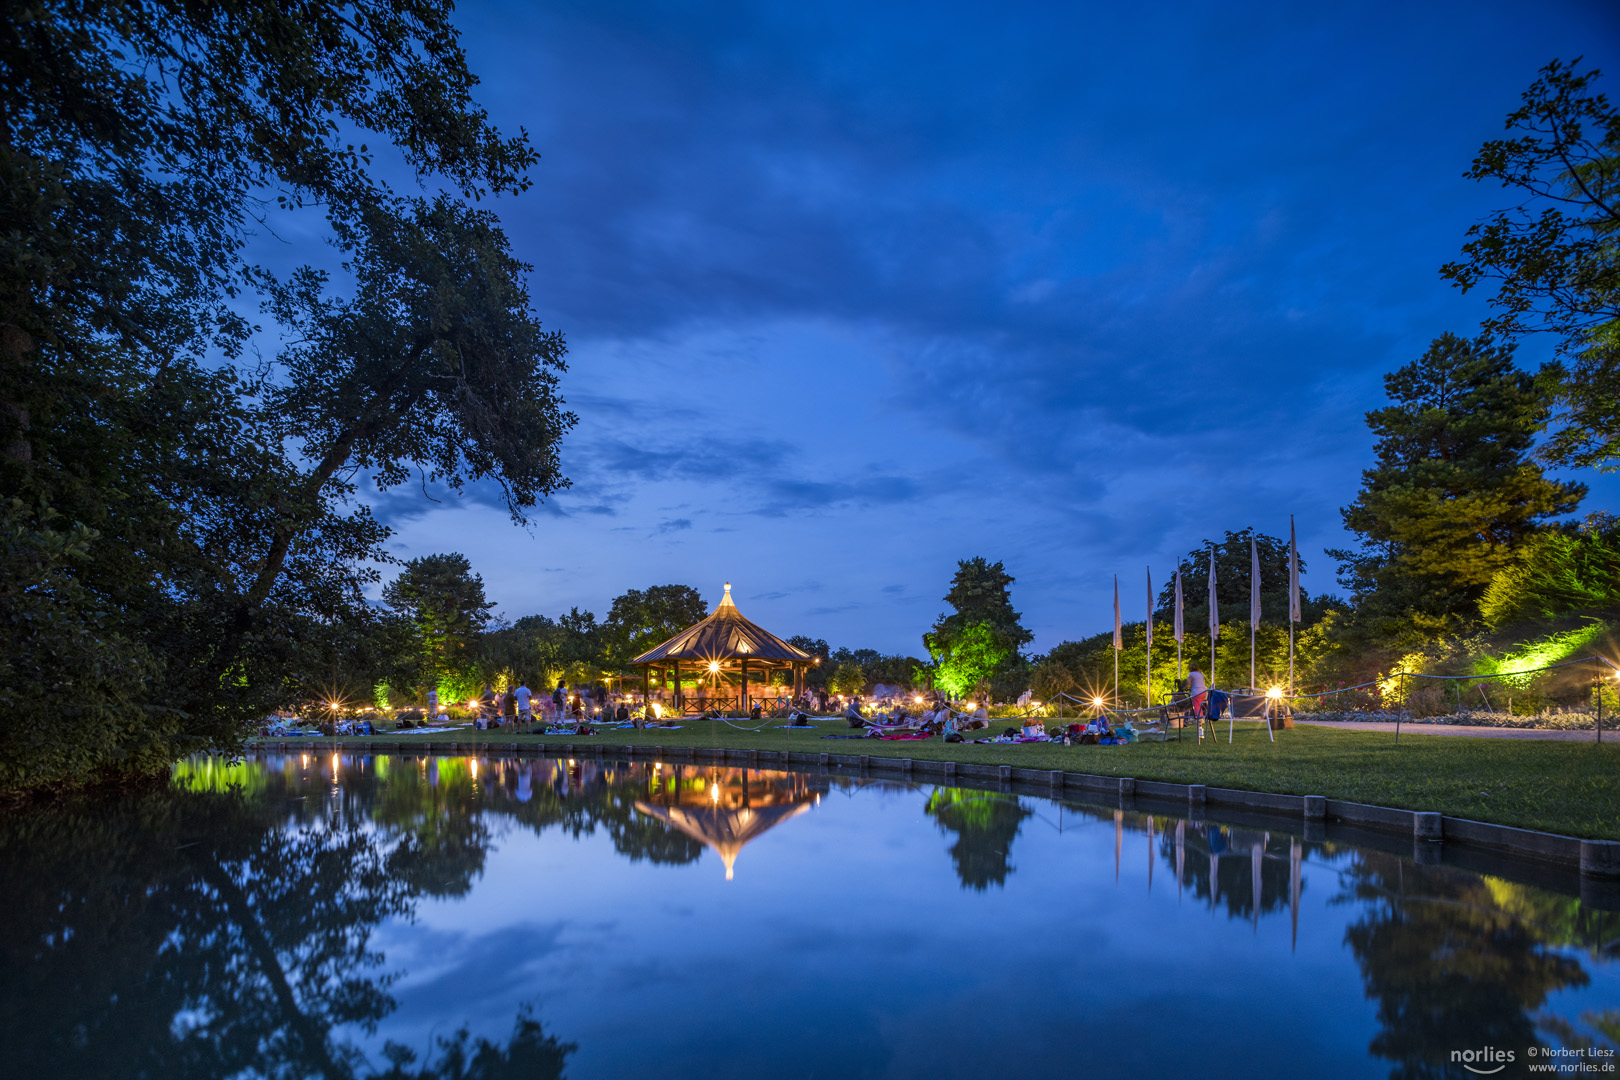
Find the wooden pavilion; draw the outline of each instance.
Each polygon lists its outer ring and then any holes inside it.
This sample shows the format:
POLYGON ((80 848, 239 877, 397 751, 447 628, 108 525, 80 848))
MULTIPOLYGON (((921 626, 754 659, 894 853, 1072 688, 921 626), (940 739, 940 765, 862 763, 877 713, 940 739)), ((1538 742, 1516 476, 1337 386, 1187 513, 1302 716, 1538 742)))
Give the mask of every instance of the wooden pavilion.
POLYGON ((667 680, 672 682, 676 712, 701 712, 710 708, 747 710, 751 707, 750 682, 761 688, 769 686, 771 672, 787 669, 792 673, 793 696, 802 694, 805 671, 821 660, 792 645, 742 616, 732 601, 728 581, 723 598, 711 615, 634 659, 628 665, 642 669, 644 699, 650 702, 655 676, 660 687, 667 680), (696 676, 698 692, 689 698, 682 681, 696 676))

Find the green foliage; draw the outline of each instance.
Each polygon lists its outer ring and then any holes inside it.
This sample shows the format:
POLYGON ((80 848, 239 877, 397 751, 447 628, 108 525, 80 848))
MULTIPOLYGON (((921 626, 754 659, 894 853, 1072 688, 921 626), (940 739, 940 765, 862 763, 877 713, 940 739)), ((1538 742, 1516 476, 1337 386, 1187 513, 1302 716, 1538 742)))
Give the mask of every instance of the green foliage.
POLYGON ((1523 105, 1506 118, 1508 137, 1487 141, 1466 175, 1525 193, 1525 202, 1470 227, 1463 251, 1466 261, 1447 264, 1440 273, 1466 291, 1487 280, 1498 284, 1485 330, 1507 336, 1543 329, 1559 336, 1559 353, 1573 361, 1572 368, 1552 367, 1545 374, 1561 401, 1561 426, 1543 452, 1552 462, 1612 469, 1620 465, 1620 266, 1614 237, 1620 228, 1620 112, 1592 88, 1599 71, 1577 72, 1575 63, 1553 61, 1523 95, 1523 105))
POLYGON ((924 643, 934 660, 936 684, 954 696, 965 695, 1021 659, 1021 650, 1034 636, 1022 626, 1020 614, 1012 608, 1008 588, 1016 580, 1006 572, 1001 562, 989 563, 981 557, 960 561, 945 601, 955 609, 952 614, 939 616, 931 632, 924 635, 924 643))
POLYGON ((493 220, 446 197, 400 201, 369 176, 368 138, 390 144, 424 177, 444 178, 465 197, 522 190, 535 155, 523 139, 500 136, 477 105, 447 4, 321 3, 240 11, 158 2, 31 5, 1 36, 0 237, 0 498, 21 502, 26 532, 76 534, 79 552, 44 573, 26 557, 4 563, 0 593, 56 597, 52 625, 12 623, 21 659, 52 653, 53 674, 17 671, 17 687, 71 686, 82 707, 104 716, 65 735, 59 715, 19 701, 0 711, 0 784, 88 781, 107 771, 137 771, 202 745, 232 750, 253 721, 329 679, 335 656, 359 672, 376 660, 363 638, 389 629, 368 618, 364 598, 387 531, 351 501, 356 470, 393 484, 417 466, 450 482, 490 475, 504 483, 514 512, 555 484, 555 440, 570 421, 553 394, 563 345, 532 322, 518 264, 493 220), (319 208, 348 257, 353 299, 328 298, 322 277, 305 271, 280 284, 246 266, 241 249, 269 197, 288 207, 319 208), (269 365, 240 361, 250 328, 240 313, 263 288, 282 340, 299 341, 269 365))
POLYGON ((453 700, 462 696, 458 693, 447 699, 443 697, 446 680, 461 682, 473 677, 470 671, 470 645, 487 624, 493 603, 486 600, 481 576, 472 572, 470 562, 460 553, 423 556, 409 561, 397 577, 383 588, 383 600, 411 621, 414 628, 419 665, 419 680, 441 687, 441 699, 453 700))
POLYGON ((1520 548, 1542 519, 1575 509, 1586 487, 1547 480, 1528 457, 1533 440, 1546 423, 1549 410, 1532 377, 1512 367, 1512 350, 1483 337, 1470 342, 1447 333, 1434 341, 1421 359, 1384 377, 1391 406, 1367 414, 1367 423, 1377 436, 1377 466, 1363 472, 1363 487, 1355 502, 1342 511, 1346 527, 1363 538, 1361 550, 1329 552, 1341 560, 1341 583, 1353 593, 1359 617, 1396 616, 1426 620, 1427 632, 1465 627, 1478 613, 1478 604, 1495 572, 1515 562, 1520 548))
POLYGON ((1612 515, 1595 514, 1577 531, 1547 530, 1533 535, 1522 550, 1518 561, 1496 572, 1480 603, 1480 611, 1486 625, 1494 629, 1520 622, 1549 619, 1572 612, 1611 612, 1620 609, 1620 524, 1612 515))
POLYGON ((987 623, 973 623, 949 636, 949 645, 936 654, 935 683, 954 698, 965 697, 1004 666, 1014 654, 1005 644, 1003 636, 987 623))
POLYGON ((631 589, 613 600, 602 628, 607 665, 615 669, 622 669, 635 657, 667 640, 705 617, 708 611, 698 591, 688 585, 650 586, 646 591, 631 589))
POLYGON ((847 695, 855 695, 863 693, 868 682, 867 674, 860 665, 851 661, 846 661, 838 664, 827 682, 827 687, 830 692, 847 695))
MULTIPOLYGON (((1205 541, 1201 547, 1190 552, 1177 563, 1183 579, 1184 628, 1190 630, 1208 627, 1208 582, 1210 554, 1215 556, 1217 606, 1225 618, 1240 617, 1246 620, 1250 610, 1251 538, 1258 550, 1261 569, 1262 621, 1288 622, 1288 546, 1287 541, 1248 529, 1235 532, 1227 531, 1223 542, 1205 541)), ((1313 595, 1301 588, 1301 626, 1310 625, 1342 604, 1330 595, 1313 595)), ((1156 603, 1156 618, 1174 622, 1174 583, 1173 576, 1164 582, 1156 603)), ((1307 569, 1304 556, 1297 558, 1302 579, 1307 569)), ((1134 607, 1122 599, 1122 608, 1128 612, 1134 607)))

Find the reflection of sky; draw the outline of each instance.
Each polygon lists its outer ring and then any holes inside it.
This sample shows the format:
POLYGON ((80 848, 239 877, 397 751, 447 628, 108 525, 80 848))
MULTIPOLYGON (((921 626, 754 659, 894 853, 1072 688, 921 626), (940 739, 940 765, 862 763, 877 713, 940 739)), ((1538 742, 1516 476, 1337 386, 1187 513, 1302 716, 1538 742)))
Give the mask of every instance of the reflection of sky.
MULTIPOLYGON (((1116 881, 1114 825, 1035 799, 1014 844, 1005 887, 965 891, 945 851, 950 841, 923 811, 927 793, 834 789, 818 807, 748 844, 729 883, 713 851, 682 867, 634 863, 615 853, 602 830, 576 842, 560 830, 502 828, 482 875, 464 900, 423 903, 414 925, 387 924, 376 937, 389 969, 406 973, 394 990, 401 1006, 379 1033, 418 1046, 430 1027, 443 1033, 466 1021, 477 1032, 504 1039, 520 1002, 531 1001, 549 1033, 581 1045, 568 1073, 579 1078, 657 1073, 668 1077, 827 1076, 1147 1075, 1151 1074, 1383 1076, 1389 1066, 1366 1055, 1377 1025, 1343 932, 1363 909, 1329 902, 1339 891, 1336 870, 1318 861, 1305 865, 1298 950, 1291 950, 1287 901, 1257 924, 1212 912, 1189 892, 1178 896, 1171 867, 1159 860, 1148 887, 1149 838, 1127 828, 1116 881)), ((1620 1000, 1620 972, 1585 961, 1593 986, 1561 995, 1556 1006, 1567 1014, 1620 1000)), ((1249 870, 1246 846, 1226 858, 1249 870)))
MULTIPOLYGON (((683 581, 713 601, 729 579, 745 612, 781 634, 809 633, 839 644, 916 652, 959 558, 1005 559, 1038 650, 1107 625, 1109 574, 1165 566, 1209 537, 1251 525, 1280 536, 1297 513, 1311 591, 1335 588, 1322 548, 1342 543, 1337 509, 1351 500, 1372 446, 1361 413, 1382 403, 1379 375, 1411 360, 1442 330, 1470 333, 1486 310, 1481 293, 1463 296, 1437 276, 1470 225, 1505 202, 1501 191, 1460 177, 1545 62, 1577 56, 1620 77, 1616 5, 1595 0, 1324 4, 773 4, 675 5, 585 2, 465 5, 457 14, 483 103, 500 125, 527 128, 542 158, 528 194, 495 203, 531 276, 536 310, 571 343, 564 394, 581 419, 561 453, 575 487, 548 504, 532 534, 510 527, 485 491, 436 505, 409 484, 377 502, 402 555, 464 551, 508 617, 580 606, 599 613, 624 589, 683 581)), ((274 262, 327 257, 293 221, 254 255, 274 262)), ((1591 475, 1594 508, 1613 507, 1620 481, 1591 475)), ((1530 341, 1522 356, 1536 364, 1548 343, 1530 341)))

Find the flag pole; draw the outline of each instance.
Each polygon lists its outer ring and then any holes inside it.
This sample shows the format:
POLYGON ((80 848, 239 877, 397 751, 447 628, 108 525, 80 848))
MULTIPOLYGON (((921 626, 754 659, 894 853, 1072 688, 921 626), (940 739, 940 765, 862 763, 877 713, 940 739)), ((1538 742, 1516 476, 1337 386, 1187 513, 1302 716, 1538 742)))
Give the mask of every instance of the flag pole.
POLYGON ((1294 516, 1290 514, 1289 594, 1289 696, 1291 701, 1295 694, 1295 625, 1301 618, 1301 609, 1296 534, 1294 516))
POLYGON ((1259 564, 1256 538, 1251 534, 1251 594, 1250 617, 1250 644, 1251 676, 1249 686, 1251 692, 1255 690, 1256 672, 1255 644, 1257 623, 1260 617, 1260 581, 1259 564))
POLYGON ((1173 628, 1177 647, 1177 680, 1178 688, 1183 677, 1182 648, 1184 633, 1183 598, 1180 564, 1178 560, 1178 565, 1175 576, 1175 592, 1174 599, 1175 603, 1173 628))
POLYGON ((1144 708, 1152 708, 1151 679, 1151 671, 1153 632, 1154 601, 1151 583, 1151 567, 1146 567, 1146 588, 1147 604, 1145 630, 1146 636, 1146 698, 1144 702, 1144 708))
POLYGON ((1115 709, 1119 709, 1119 654, 1122 647, 1122 632, 1119 597, 1117 574, 1114 574, 1114 631, 1113 640, 1114 662, 1114 678, 1112 695, 1115 709))
POLYGON ((1215 558, 1215 548, 1211 544, 1208 577, 1208 615, 1211 652, 1210 661, 1209 686, 1213 688, 1215 684, 1216 658, 1216 646, 1219 633, 1219 623, 1215 558))

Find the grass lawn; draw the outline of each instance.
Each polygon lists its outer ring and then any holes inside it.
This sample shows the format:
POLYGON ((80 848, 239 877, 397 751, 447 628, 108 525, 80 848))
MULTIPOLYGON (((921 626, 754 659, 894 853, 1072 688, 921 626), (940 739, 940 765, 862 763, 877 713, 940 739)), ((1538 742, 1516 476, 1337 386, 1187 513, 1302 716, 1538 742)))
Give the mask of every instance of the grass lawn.
MULTIPOLYGON (((597 736, 526 736, 497 731, 386 732, 383 741, 453 741, 462 745, 528 743, 621 746, 694 746, 846 754, 1010 765, 1333 798, 1450 815, 1586 837, 1620 840, 1620 744, 1605 744, 1410 735, 1396 743, 1392 734, 1305 727, 1279 732, 1273 745, 1259 724, 1238 725, 1234 744, 1226 744, 1224 724, 1219 741, 1200 746, 1189 730, 1180 741, 1108 747, 1049 744, 946 744, 941 741, 824 740, 821 735, 849 733, 842 719, 823 720, 809 730, 785 731, 773 725, 756 734, 720 722, 688 719, 680 731, 612 730, 597 736)), ((353 747, 359 739, 337 739, 353 747)))

